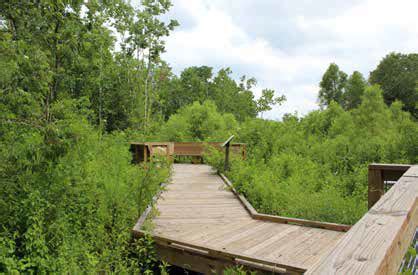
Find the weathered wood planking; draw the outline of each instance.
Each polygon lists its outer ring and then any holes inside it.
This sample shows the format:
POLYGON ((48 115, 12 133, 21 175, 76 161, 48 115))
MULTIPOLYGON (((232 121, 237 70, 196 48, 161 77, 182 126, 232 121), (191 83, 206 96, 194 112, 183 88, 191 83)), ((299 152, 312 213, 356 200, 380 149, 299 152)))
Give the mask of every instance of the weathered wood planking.
MULTIPOLYGON (((249 204, 245 207, 237 196, 233 194, 221 178, 207 165, 173 164, 172 183, 167 185, 166 191, 162 193, 156 204, 159 215, 153 219, 154 228, 151 233, 158 244, 160 252, 167 245, 167 250, 160 253, 167 260, 173 264, 178 264, 172 257, 177 245, 182 246, 182 257, 180 262, 187 269, 187 258, 183 255, 196 254, 193 250, 202 250, 209 254, 210 260, 205 256, 201 263, 192 265, 191 269, 200 272, 206 272, 210 267, 206 266, 214 259, 219 258, 234 263, 246 263, 253 268, 263 270, 275 269, 299 273, 309 269, 327 253, 345 233, 338 231, 297 225, 263 219, 254 219, 247 210, 252 208, 249 204)), ((190 262, 199 258, 197 257, 190 257, 190 262)), ((222 267, 224 263, 220 263, 217 267, 222 267)))
POLYGON ((418 225, 418 166, 411 166, 400 179, 369 211, 359 222, 354 225, 351 229, 325 257, 313 268, 306 274, 397 274, 402 259, 410 243, 414 233, 418 225))

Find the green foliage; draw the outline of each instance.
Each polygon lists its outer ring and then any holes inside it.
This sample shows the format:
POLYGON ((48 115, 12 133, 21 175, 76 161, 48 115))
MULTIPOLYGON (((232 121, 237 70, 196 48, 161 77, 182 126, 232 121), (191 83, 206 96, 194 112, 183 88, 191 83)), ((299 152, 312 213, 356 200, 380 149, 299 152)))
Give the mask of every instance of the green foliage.
POLYGON ((235 267, 230 267, 226 269, 223 273, 225 275, 248 275, 246 274, 252 275, 257 273, 255 272, 251 272, 247 271, 241 266, 233 266, 235 267))
POLYGON ((345 109, 349 110, 355 108, 360 105, 361 101, 361 97, 363 96, 367 83, 366 81, 360 72, 356 71, 354 71, 352 75, 348 79, 345 93, 343 95, 343 105, 345 109))
MULTIPOLYGON (((162 167, 158 169, 151 167, 147 169, 130 165, 131 156, 127 149, 128 137, 122 133, 102 135, 91 127, 86 118, 88 112, 83 105, 83 101, 61 100, 51 105, 51 116, 54 120, 45 126, 25 124, 10 120, 0 124, 1 159, 0 172, 2 180, 0 190, 1 214, 0 243, 5 249, 1 256, 0 271, 5 272, 60 272, 71 273, 108 271, 125 272, 137 267, 131 265, 131 235, 129 230, 159 188, 159 183, 165 180, 168 175, 168 170, 162 167)), ((9 111, 10 118, 16 115, 9 111)))
POLYGON ((346 85, 347 79, 347 74, 340 70, 338 66, 334 63, 331 63, 328 68, 326 72, 325 72, 319 85, 320 89, 318 98, 321 106, 329 106, 332 101, 342 104, 344 91, 346 85))
POLYGON ((261 113, 265 111, 267 111, 271 110, 273 105, 279 105, 283 103, 286 99, 286 97, 282 95, 282 96, 274 98, 274 90, 268 89, 264 89, 261 96, 257 101, 257 111, 261 113))
MULTIPOLYGON (((340 223, 353 224, 367 211, 367 165, 372 162, 405 163, 415 163, 417 159, 417 151, 418 141, 416 137, 418 126, 411 118, 409 114, 402 111, 399 103, 388 106, 384 103, 381 90, 376 85, 365 89, 361 105, 347 112, 338 103, 331 103, 327 109, 312 112, 303 118, 288 116, 281 122, 267 121, 258 119, 245 122, 240 127, 237 138, 247 144, 249 160, 245 161, 233 161, 231 170, 228 174, 238 191, 244 194, 255 207, 261 212, 286 216, 340 223)), ((221 156, 206 159, 218 167, 222 161, 221 156)))
POLYGON ((389 105, 398 100, 404 104, 404 110, 408 111, 416 118, 418 118, 418 84, 418 54, 414 53, 409 54, 391 53, 383 58, 375 70, 370 73, 369 80, 371 84, 379 84, 383 91, 383 95, 385 102, 389 105))
POLYGON ((173 77, 161 97, 164 102, 164 116, 167 120, 171 115, 176 113, 182 107, 197 102, 202 103, 209 99, 214 102, 219 112, 233 114, 237 120, 241 122, 249 118, 255 118, 258 114, 271 109, 274 104, 280 104, 285 100, 284 96, 274 97, 274 90, 268 89, 263 90, 263 94, 260 99, 255 100, 252 90, 256 84, 256 80, 252 78, 241 77, 239 84, 231 78, 232 71, 228 68, 219 70, 216 76, 214 76, 211 67, 203 66, 198 67, 191 67, 184 69, 179 78, 173 77))
POLYGON ((171 116, 165 125, 161 129, 159 136, 162 140, 173 141, 217 141, 222 140, 234 133, 238 125, 233 115, 229 114, 221 114, 217 112, 216 105, 211 101, 206 101, 202 104, 196 102, 179 110, 177 114, 171 116))

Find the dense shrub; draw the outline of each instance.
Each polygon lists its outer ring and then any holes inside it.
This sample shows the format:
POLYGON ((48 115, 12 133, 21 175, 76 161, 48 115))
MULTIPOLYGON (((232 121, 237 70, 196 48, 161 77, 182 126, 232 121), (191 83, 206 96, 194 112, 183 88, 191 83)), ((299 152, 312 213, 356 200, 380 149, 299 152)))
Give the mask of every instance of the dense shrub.
POLYGON ((8 273, 13 271, 43 273, 94 273, 102 271, 125 272, 139 272, 141 268, 149 268, 139 252, 148 251, 144 243, 132 243, 130 229, 158 189, 160 182, 165 181, 168 174, 166 168, 131 166, 131 156, 128 150, 127 136, 123 133, 117 133, 102 135, 88 123, 79 101, 63 100, 54 105, 52 110, 56 120, 52 123, 39 127, 13 123, 4 123, 0 125, 1 138, 0 191, 0 272, 8 273))
MULTIPOLYGON (((242 124, 238 132, 238 140, 247 143, 249 160, 233 162, 232 169, 228 174, 238 190, 245 195, 260 212, 308 219, 351 224, 355 223, 367 210, 367 164, 374 162, 401 163, 417 163, 418 124, 411 119, 410 114, 402 111, 400 103, 395 103, 390 107, 384 104, 380 90, 376 85, 366 89, 360 107, 345 112, 338 104, 332 103, 327 109, 315 111, 300 119, 294 116, 288 115, 280 122, 257 119, 248 121, 242 124)), ((222 166, 222 155, 206 159, 218 168, 222 166)))
POLYGON ((158 136, 161 140, 172 141, 222 141, 231 134, 234 133, 238 125, 237 122, 232 114, 222 114, 218 112, 216 106, 212 101, 208 100, 201 104, 197 102, 182 108, 176 114, 172 115, 162 128, 158 136))

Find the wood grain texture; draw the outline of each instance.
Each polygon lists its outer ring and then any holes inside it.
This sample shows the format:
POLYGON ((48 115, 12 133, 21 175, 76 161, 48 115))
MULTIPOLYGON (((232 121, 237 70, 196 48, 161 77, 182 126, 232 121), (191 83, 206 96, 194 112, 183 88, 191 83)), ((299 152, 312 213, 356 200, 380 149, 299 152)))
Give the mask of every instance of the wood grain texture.
POLYGON ((326 256, 311 269, 306 274, 397 274, 398 269, 402 259, 410 243, 414 233, 418 225, 418 177, 416 177, 417 166, 412 166, 405 174, 368 212, 359 222, 354 225, 351 229, 326 256))
MULTIPOLYGON (((156 206, 159 213, 153 220, 154 228, 151 233, 155 240, 164 241, 202 250, 211 251, 210 257, 231 257, 235 260, 251 262, 251 266, 265 265, 278 267, 294 272, 301 272, 310 268, 332 249, 339 239, 343 237, 345 233, 336 231, 271 221, 264 219, 254 219, 250 214, 255 211, 249 203, 246 207, 241 201, 215 172, 209 165, 173 164, 172 181, 158 199, 156 206)), ((183 263, 186 258, 182 258, 183 263)))

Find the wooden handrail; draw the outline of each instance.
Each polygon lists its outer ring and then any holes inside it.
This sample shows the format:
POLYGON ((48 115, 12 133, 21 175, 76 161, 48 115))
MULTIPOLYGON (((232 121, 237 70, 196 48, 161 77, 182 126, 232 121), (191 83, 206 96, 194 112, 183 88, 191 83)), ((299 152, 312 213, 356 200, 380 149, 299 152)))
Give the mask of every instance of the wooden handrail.
MULTIPOLYGON (((410 244, 418 225, 418 165, 413 165, 408 168, 394 186, 378 200, 368 212, 356 223, 327 255, 313 268, 309 270, 306 274, 397 274, 401 262, 410 244)), ((374 164, 369 167, 373 170, 381 171, 385 169, 391 169, 400 173, 399 170, 405 169, 404 165, 399 166, 374 164)), ((380 175, 379 181, 385 177, 380 175)))
POLYGON ((241 143, 231 143, 233 136, 231 136, 227 141, 222 143, 220 142, 130 142, 130 149, 133 154, 133 162, 138 163, 144 161, 150 161, 153 159, 151 157, 155 155, 165 155, 170 159, 176 156, 189 156, 197 158, 202 158, 205 153, 206 144, 221 151, 224 145, 225 148, 229 147, 229 152, 234 152, 240 155, 244 160, 246 156, 246 148, 245 144, 241 143))
POLYGON ((368 206, 369 210, 383 195, 384 193, 384 181, 396 181, 412 166, 407 164, 383 164, 373 163, 368 166, 368 206))

